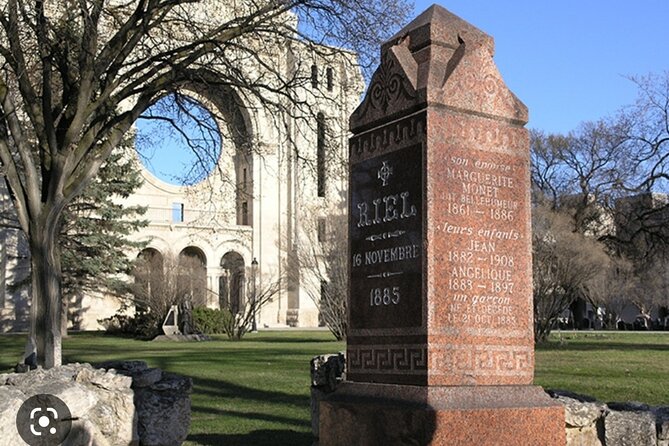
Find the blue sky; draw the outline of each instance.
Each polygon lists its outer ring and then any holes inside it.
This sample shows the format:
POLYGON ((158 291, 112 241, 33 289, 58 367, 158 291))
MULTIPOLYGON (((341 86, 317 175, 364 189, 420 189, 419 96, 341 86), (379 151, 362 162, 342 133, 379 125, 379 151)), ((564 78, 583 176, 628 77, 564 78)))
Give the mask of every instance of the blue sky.
POLYGON ((167 183, 177 185, 193 185, 207 177, 213 170, 220 154, 221 144, 220 134, 213 116, 199 101, 187 97, 182 103, 183 112, 179 112, 173 94, 162 98, 142 115, 170 117, 186 135, 186 137, 177 132, 173 126, 165 121, 139 118, 136 122, 138 133, 135 144, 143 164, 154 176, 167 183))
MULTIPOLYGON (((663 0, 579 0, 546 1, 542 0, 444 0, 440 5, 495 38, 495 61, 507 85, 530 109, 530 127, 552 132, 567 132, 577 127, 580 122, 598 119, 634 102, 636 95, 636 86, 625 76, 658 73, 669 70, 669 0, 663 0)), ((430 1, 415 1, 416 16, 434 3, 430 1)))

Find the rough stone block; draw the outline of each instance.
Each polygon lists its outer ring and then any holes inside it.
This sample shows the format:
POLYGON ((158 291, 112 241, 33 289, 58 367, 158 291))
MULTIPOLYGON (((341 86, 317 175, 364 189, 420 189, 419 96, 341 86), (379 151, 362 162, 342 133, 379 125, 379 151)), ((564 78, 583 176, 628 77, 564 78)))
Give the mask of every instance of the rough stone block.
POLYGON ((132 376, 132 382, 133 388, 148 387, 152 386, 158 382, 162 379, 162 370, 155 368, 148 368, 137 373, 132 376))
POLYGON ((129 376, 135 375, 134 374, 147 369, 149 367, 145 361, 137 360, 132 360, 130 361, 109 361, 101 363, 97 367, 101 369, 107 369, 105 370, 113 369, 120 373, 129 376))
POLYGON ((598 429, 595 425, 590 425, 592 426, 573 428, 575 427, 566 427, 566 446, 603 446, 598 429))
POLYGON ((333 392, 345 376, 345 354, 341 352, 336 354, 319 355, 312 358, 310 365, 311 375, 311 417, 312 433, 315 438, 319 438, 319 413, 320 401, 329 393, 333 392))
POLYGON ((548 391, 548 393, 565 407, 565 422, 568 427, 579 428, 586 428, 592 426, 603 416, 607 409, 606 405, 586 396, 575 394, 570 392, 560 391, 548 391))
POLYGON ((72 423, 72 429, 63 446, 88 446, 174 446, 181 445, 187 436, 190 424, 190 394, 193 382, 188 378, 148 368, 143 361, 110 363, 117 369, 113 370, 94 369, 90 364, 71 364, 47 370, 39 369, 22 374, 9 374, 0 376, 0 443, 14 445, 24 444, 15 428, 16 415, 23 401, 36 394, 50 394, 59 398, 67 405, 72 417, 77 419, 72 423), (140 380, 136 383, 132 381, 135 376, 140 380), (137 389, 134 393, 131 385, 137 389))
POLYGON ((605 418, 605 442, 606 446, 656 446, 657 440, 655 418, 652 413, 648 412, 634 411, 611 411, 605 418))
POLYGON ((70 433, 61 446, 80 446, 84 445, 89 446, 121 446, 121 443, 111 443, 105 435, 100 431, 98 427, 89 420, 78 420, 73 423, 70 433))
POLYGON ((26 398, 25 394, 19 390, 8 386, 0 386, 0 438, 3 444, 12 445, 19 445, 24 443, 20 437, 15 425, 16 415, 21 405, 26 398))
POLYGON ((318 387, 312 386, 310 390, 311 400, 311 419, 312 435, 318 440, 319 434, 320 403, 323 399, 328 393, 321 390, 318 387))
POLYGON ((658 446, 660 441, 669 441, 669 407, 659 407, 652 410, 656 418, 656 424, 658 440, 658 446))
POLYGON ((39 368, 26 373, 6 375, 6 385, 0 387, 0 436, 3 444, 25 444, 21 439, 12 440, 18 433, 15 427, 16 414, 23 401, 36 394, 51 394, 61 399, 67 406, 74 420, 70 434, 63 445, 67 446, 80 445, 115 446, 138 445, 133 396, 133 392, 130 387, 131 382, 129 378, 117 375, 113 372, 93 369, 89 364, 69 364, 47 370, 39 368), (11 410, 2 411, 3 406, 11 410))
POLYGON ((311 385, 318 387, 323 391, 328 392, 334 391, 337 385, 345 377, 345 358, 342 352, 335 354, 319 355, 312 358, 311 363, 311 385))
POLYGON ((138 431, 142 446, 179 446, 187 437, 190 425, 192 379, 169 373, 162 373, 162 380, 149 387, 139 388, 135 390, 136 395, 135 399, 138 421, 138 431))
POLYGON ((113 371, 109 372, 101 369, 86 368, 80 369, 75 377, 75 381, 80 382, 89 382, 103 389, 110 390, 126 389, 130 387, 132 383, 132 379, 127 376, 117 374, 113 371))

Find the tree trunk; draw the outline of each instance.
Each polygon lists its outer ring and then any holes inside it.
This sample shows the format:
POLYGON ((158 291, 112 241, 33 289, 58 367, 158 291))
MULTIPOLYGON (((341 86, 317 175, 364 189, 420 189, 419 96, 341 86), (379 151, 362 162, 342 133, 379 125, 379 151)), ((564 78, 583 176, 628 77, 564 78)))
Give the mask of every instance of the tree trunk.
POLYGON ((47 369, 61 365, 62 360, 61 353, 61 268, 59 248, 57 240, 57 224, 41 218, 32 225, 29 236, 32 272, 32 283, 31 336, 37 351, 37 364, 47 369))
POLYGON ((62 304, 61 302, 60 328, 61 326, 60 332, 62 338, 68 338, 68 324, 69 320, 68 319, 69 303, 67 298, 61 294, 61 298, 62 304))

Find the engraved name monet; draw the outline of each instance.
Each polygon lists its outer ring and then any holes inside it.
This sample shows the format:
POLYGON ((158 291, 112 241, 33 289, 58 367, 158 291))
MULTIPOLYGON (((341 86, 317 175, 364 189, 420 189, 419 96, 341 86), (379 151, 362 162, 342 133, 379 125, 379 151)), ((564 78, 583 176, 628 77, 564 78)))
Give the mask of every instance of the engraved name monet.
POLYGON ((517 172, 508 156, 499 156, 495 161, 483 160, 471 155, 448 155, 445 160, 444 176, 450 186, 443 196, 444 219, 436 226, 441 234, 450 240, 449 248, 442 259, 448 263, 446 287, 448 291, 448 322, 452 324, 482 327, 513 327, 517 322, 517 304, 509 297, 515 293, 517 286, 516 275, 520 261, 514 253, 518 251, 512 247, 523 241, 518 226, 519 211, 523 206, 515 192, 518 186, 517 172))

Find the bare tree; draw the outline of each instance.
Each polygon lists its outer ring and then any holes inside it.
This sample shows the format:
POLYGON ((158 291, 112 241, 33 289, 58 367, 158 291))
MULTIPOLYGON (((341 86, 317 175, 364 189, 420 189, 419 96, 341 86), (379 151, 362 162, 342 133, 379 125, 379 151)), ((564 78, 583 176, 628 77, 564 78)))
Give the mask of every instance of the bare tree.
POLYGON ((32 270, 31 341, 36 351, 38 363, 49 368, 61 363, 60 309, 61 305, 61 263, 58 241, 63 210, 87 185, 142 112, 166 93, 196 82, 232 88, 275 110, 294 113, 297 108, 308 114, 308 103, 295 90, 310 81, 303 69, 285 71, 275 52, 287 45, 295 52, 315 48, 314 43, 331 44, 330 54, 339 46, 357 49, 368 62, 383 32, 391 32, 405 17, 409 7, 403 1, 373 0, 366 2, 347 0, 272 0, 236 2, 209 0, 65 0, 58 2, 15 0, 2 0, 0 20, 0 166, 21 226, 29 241, 32 270), (301 28, 289 13, 293 12, 303 21, 301 28), (249 65, 259 69, 246 70, 249 65))
POLYGON ((651 313, 653 309, 667 308, 669 287, 669 277, 667 271, 667 264, 665 259, 655 259, 648 267, 637 271, 638 280, 634 282, 634 286, 629 293, 629 302, 639 311, 639 315, 644 319, 645 328, 650 328, 649 324, 652 318, 651 313))
POLYGON ((346 339, 347 326, 348 272, 348 260, 346 254, 348 247, 348 234, 347 215, 334 213, 320 219, 312 218, 311 222, 303 225, 302 237, 296 248, 295 264, 288 267, 288 276, 291 281, 300 283, 301 287, 318 307, 320 316, 323 322, 338 340, 346 339))
MULTIPOLYGON (((609 258, 609 267, 604 269, 590 284, 579 298, 607 307, 613 318, 618 316, 626 304, 634 304, 642 315, 647 316, 652 308, 666 305, 661 297, 666 288, 663 270, 669 251, 669 201, 666 196, 669 174, 667 162, 669 143, 669 71, 661 74, 631 79, 640 87, 638 101, 612 117, 584 124, 567 135, 547 135, 538 131, 531 132, 533 201, 537 205, 548 205, 552 210, 569 217, 572 232, 602 243, 609 258)), ((534 234, 540 239, 546 234, 534 234)), ((543 260, 538 256, 535 263, 543 260)))
POLYGON ((592 238, 573 231, 571 218, 544 206, 536 206, 533 211, 532 221, 533 243, 533 269, 535 342, 545 341, 562 313, 567 309, 576 298, 582 298, 589 295, 591 289, 598 284, 600 276, 608 271, 609 259, 602 244, 592 238))
POLYGON ((575 230, 585 232, 602 211, 619 216, 618 223, 624 220, 633 221, 631 227, 619 232, 608 231, 600 237, 610 244, 623 244, 636 243, 638 238, 652 239, 654 244, 666 244, 669 239, 664 216, 669 208, 669 201, 651 206, 619 206, 621 199, 625 200, 633 196, 667 192, 669 183, 669 71, 658 75, 629 78, 638 85, 639 94, 636 102, 612 117, 585 123, 567 135, 547 135, 539 131, 532 131, 532 178, 534 188, 543 196, 551 198, 554 208, 561 206, 566 198, 573 211, 575 230))
POLYGON ((538 131, 532 131, 532 180, 537 196, 550 201, 551 208, 566 211, 572 216, 573 231, 596 236, 610 233, 611 213, 617 199, 624 195, 624 185, 628 183, 630 172, 625 165, 627 159, 626 148, 626 129, 624 125, 610 120, 601 120, 597 122, 587 122, 567 135, 547 135, 538 131))
POLYGON ((625 122, 628 129, 626 136, 629 158, 628 163, 634 174, 632 182, 626 188, 635 192, 666 191, 669 184, 669 70, 661 73, 644 76, 629 77, 637 85, 639 94, 635 103, 622 111, 620 120, 625 122))
POLYGON ((132 274, 134 281, 132 288, 131 299, 128 303, 134 306, 136 323, 141 325, 139 331, 142 336, 151 337, 160 334, 161 326, 171 306, 182 304, 186 299, 191 300, 194 306, 206 306, 206 296, 210 292, 206 287, 206 269, 201 259, 194 255, 177 255, 170 253, 164 256, 152 249, 144 249, 135 262, 132 274))
POLYGON ((253 329, 255 319, 263 307, 272 301, 281 289, 282 281, 277 279, 271 279, 263 280, 259 287, 257 283, 253 283, 254 279, 251 277, 246 280, 246 298, 236 311, 232 311, 231 308, 223 308, 220 310, 228 313, 224 319, 224 331, 228 337, 233 340, 239 340, 251 330, 253 329))

